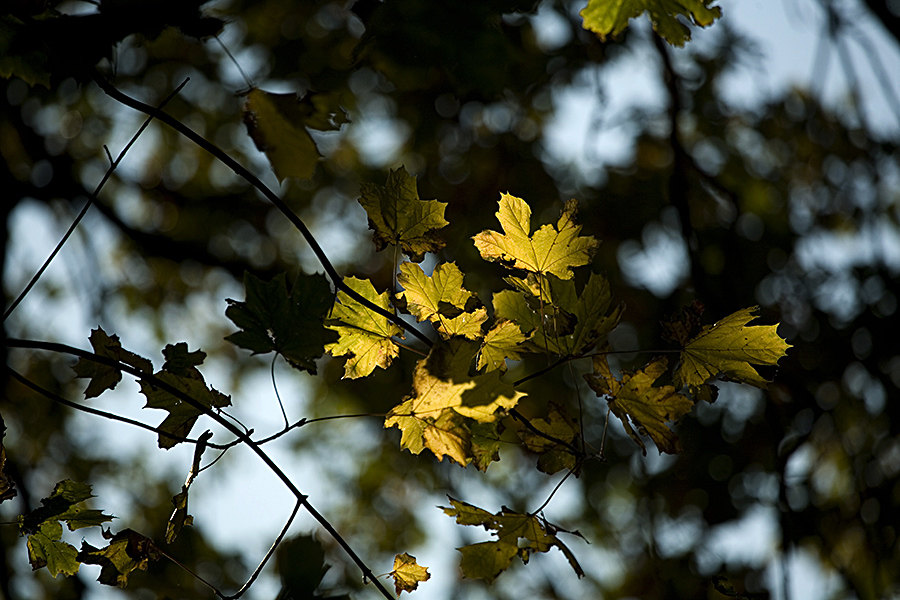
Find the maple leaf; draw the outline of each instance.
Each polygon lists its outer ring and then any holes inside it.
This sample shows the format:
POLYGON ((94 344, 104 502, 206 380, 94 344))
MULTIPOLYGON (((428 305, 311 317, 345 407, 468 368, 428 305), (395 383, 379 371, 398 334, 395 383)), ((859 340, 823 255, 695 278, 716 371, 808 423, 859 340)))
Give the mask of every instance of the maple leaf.
POLYGON ((534 287, 532 280, 506 279, 521 290, 539 291, 545 301, 539 302, 535 296, 528 296, 525 291, 504 290, 493 295, 495 317, 516 322, 523 332, 532 334, 526 345, 534 350, 551 352, 560 356, 579 356, 589 351, 617 326, 625 306, 621 304, 608 314, 611 302, 611 296, 608 282, 603 275, 592 273, 580 294, 576 293, 575 280, 561 280, 551 275, 544 279, 544 284, 539 288, 534 287))
POLYGON ((454 263, 443 263, 436 266, 431 276, 427 276, 418 264, 407 262, 400 265, 397 281, 405 289, 396 296, 405 302, 406 309, 420 322, 426 319, 435 324, 439 333, 446 339, 452 336, 461 336, 471 339, 483 337, 482 325, 487 319, 487 311, 478 301, 476 296, 463 287, 463 274, 454 263))
POLYGON ((746 327, 747 323, 758 317, 753 314, 759 307, 749 307, 736 312, 710 326, 706 326, 692 339, 683 346, 680 356, 680 363, 675 372, 675 384, 680 387, 685 386, 695 388, 718 376, 729 381, 743 382, 764 389, 768 382, 751 365, 775 366, 790 346, 777 333, 777 325, 746 327))
POLYGON ((666 426, 666 422, 675 422, 692 409, 693 403, 686 397, 678 393, 673 386, 665 385, 657 387, 652 386, 667 369, 667 359, 657 358, 640 370, 632 372, 623 372, 621 382, 612 375, 605 355, 594 355, 593 360, 594 372, 583 376, 598 395, 610 397, 607 402, 613 414, 621 420, 627 433, 641 448, 646 456, 646 448, 638 432, 647 434, 656 445, 660 454, 664 452, 674 454, 681 451, 681 445, 676 434, 666 426), (634 430, 632 422, 638 431, 634 430))
MULTIPOLYGON (((538 461, 538 470, 551 475, 564 469, 571 470, 575 468, 576 459, 572 451, 559 443, 533 432, 527 428, 522 428, 517 433, 530 451, 540 454, 538 461)), ((554 402, 550 402, 548 419, 538 418, 529 420, 532 426, 551 437, 568 443, 572 442, 578 434, 577 424, 567 415, 563 407, 554 402)))
POLYGON ((703 27, 708 26, 721 16, 721 9, 717 6, 709 6, 715 0, 589 0, 587 6, 579 12, 583 19, 583 27, 596 33, 603 42, 610 36, 618 35, 626 29, 630 20, 648 12, 654 30, 669 43, 676 46, 682 46, 691 39, 690 29, 679 21, 679 16, 691 23, 703 27))
MULTIPOLYGON (((402 335, 402 329, 387 318, 358 303, 340 290, 337 295, 338 302, 333 305, 331 316, 326 322, 326 326, 338 333, 338 341, 327 345, 325 349, 334 356, 350 355, 345 364, 344 378, 354 379, 368 376, 376 367, 387 368, 398 354, 398 347, 390 338, 402 335)), ((350 277, 343 279, 346 285, 376 305, 386 310, 390 310, 388 291, 378 295, 370 281, 350 277)))
POLYGON ((367 183, 362 184, 359 202, 367 212, 370 229, 374 230, 373 239, 376 249, 380 251, 389 245, 399 246, 413 262, 421 262, 426 252, 436 252, 446 245, 437 233, 438 230, 449 224, 444 218, 445 203, 432 200, 427 201, 419 199, 415 179, 401 166, 398 170, 391 170, 385 186, 367 183))
MULTIPOLYGON (((97 397, 106 390, 114 389, 122 377, 120 370, 85 358, 80 358, 73 368, 78 378, 87 378, 91 380, 84 392, 85 398, 97 397)), ((95 354, 127 364, 144 372, 152 372, 152 364, 149 360, 122 348, 119 338, 115 335, 109 336, 101 327, 91 331, 90 341, 95 354)))
MULTIPOLYGON (((189 352, 185 343, 167 345, 162 352, 167 360, 162 369, 155 374, 156 378, 180 391, 208 409, 222 408, 231 404, 230 397, 206 385, 202 375, 196 366, 200 364, 205 356, 201 351, 189 352)), ((144 407, 165 410, 170 413, 158 427, 163 431, 158 434, 158 446, 167 450, 181 442, 177 438, 184 438, 188 436, 197 419, 204 411, 166 391, 145 381, 140 381, 140 391, 148 399, 144 407), (162 432, 169 433, 176 437, 166 435, 162 432)))
POLYGON ((577 201, 571 200, 566 203, 555 228, 548 224, 542 226, 531 236, 531 207, 521 199, 508 194, 501 194, 497 216, 504 230, 503 234, 490 230, 483 231, 472 238, 482 257, 487 260, 501 262, 512 268, 519 269, 542 275, 550 273, 564 280, 573 278, 571 268, 588 264, 600 242, 589 236, 579 236, 582 226, 574 224, 577 211, 577 201))
POLYGON ((287 177, 309 179, 313 174, 320 155, 307 127, 324 131, 339 129, 342 124, 347 122, 346 113, 339 107, 337 96, 308 93, 302 98, 295 94, 276 94, 253 88, 247 93, 243 113, 244 123, 258 150, 265 153, 280 183, 287 177))
POLYGON ((264 354, 273 351, 283 356, 293 368, 316 375, 316 360, 324 354, 326 345, 337 340, 337 334, 324 326, 324 320, 333 303, 333 295, 326 278, 320 274, 310 275, 300 274, 289 294, 284 274, 278 274, 271 281, 265 282, 246 272, 244 278, 246 298, 244 303, 229 299, 225 315, 242 330, 226 337, 225 339, 256 354, 264 354))
POLYGON ((524 349, 522 345, 527 338, 516 323, 506 320, 501 320, 485 335, 478 356, 477 369, 491 371, 497 369, 506 370, 506 359, 519 360, 524 349))
POLYGON ((517 513, 505 507, 498 513, 494 514, 448 496, 452 507, 441 507, 447 516, 456 517, 457 524, 474 526, 480 525, 497 536, 497 540, 473 544, 458 548, 462 555, 461 568, 465 578, 483 579, 490 583, 502 572, 510 566, 514 557, 519 556, 526 564, 531 554, 535 552, 547 552, 554 546, 562 551, 579 577, 583 577, 584 573, 573 554, 552 531, 560 530, 534 515, 517 513))
POLYGON ((396 555, 394 560, 393 569, 390 573, 395 582, 395 592, 399 595, 402 591, 411 592, 416 590, 419 583, 430 579, 431 574, 427 572, 427 567, 423 567, 417 564, 415 557, 406 553, 396 555))
POLYGON ((435 344, 427 357, 417 363, 413 376, 413 392, 399 405, 390 411, 385 421, 385 428, 397 427, 402 431, 401 446, 416 455, 428 447, 440 461, 445 455, 465 467, 472 459, 471 432, 463 417, 482 423, 494 422, 508 409, 514 407, 525 394, 515 391, 511 385, 501 381, 498 371, 473 376, 469 375, 469 368, 479 347, 478 343, 459 338, 452 338, 449 342, 435 344))
POLYGON ((159 560, 161 553, 152 540, 130 529, 126 529, 114 535, 107 531, 103 530, 103 537, 111 541, 105 548, 99 549, 83 541, 81 550, 77 556, 77 560, 85 564, 93 564, 102 566, 98 581, 102 584, 124 588, 127 584, 129 575, 136 570, 147 570, 151 560, 159 560))
POLYGON ((18 518, 18 525, 21 533, 28 536, 27 544, 29 560, 34 570, 45 566, 53 577, 62 572, 66 576, 74 575, 79 569, 78 552, 72 545, 61 541, 63 521, 73 531, 81 528, 100 525, 111 520, 112 516, 104 514, 101 511, 87 508, 81 504, 93 496, 89 485, 68 480, 64 480, 56 484, 50 496, 41 500, 41 506, 18 518))

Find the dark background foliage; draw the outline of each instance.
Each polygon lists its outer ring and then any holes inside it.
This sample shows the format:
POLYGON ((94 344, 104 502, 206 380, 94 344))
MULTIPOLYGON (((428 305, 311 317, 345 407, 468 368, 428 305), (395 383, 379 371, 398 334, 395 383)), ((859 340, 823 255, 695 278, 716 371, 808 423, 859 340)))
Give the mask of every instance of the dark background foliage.
MULTIPOLYGON (((456 261, 482 299, 499 289, 500 266, 479 260, 470 236, 495 224, 495 201, 506 190, 529 201, 539 222, 553 220, 567 198, 578 197, 585 232, 604 241, 592 269, 605 272, 628 312, 611 342, 617 350, 661 348, 660 319, 699 298, 708 322, 754 304, 793 346, 764 393, 725 385, 718 403, 699 407, 678 426, 685 452, 675 457, 644 458, 619 427, 610 427, 605 463, 590 462, 544 510, 551 520, 580 531, 592 544, 572 543, 588 575, 579 582, 560 559, 540 556, 502 576, 493 586, 457 579, 455 547, 470 539, 434 507, 448 494, 494 509, 529 510, 542 503, 557 480, 533 471, 534 459, 510 438, 501 461, 486 475, 399 450, 396 430, 383 431, 379 418, 326 422, 289 438, 283 454, 324 479, 319 507, 379 573, 395 553, 444 551, 441 584, 449 598, 718 597, 725 583, 744 594, 780 594, 810 577, 821 596, 881 598, 900 592, 897 513, 900 503, 898 299, 898 142, 854 104, 826 107, 814 91, 793 89, 749 109, 724 102, 721 82, 754 51, 723 16, 695 47, 675 51, 638 26, 606 44, 582 28, 575 5, 553 0, 541 3, 562 25, 558 44, 541 43, 533 27, 534 2, 501 0, 457 4, 398 0, 345 2, 233 1, 202 6, 181 2, 111 2, 59 5, 74 16, 42 21, 43 3, 11 2, 2 9, 29 25, 15 43, 30 44, 52 75, 48 87, 0 78, 1 253, 7 306, 81 207, 108 164, 104 144, 115 154, 137 128, 138 116, 107 98, 88 78, 95 63, 122 91, 157 104, 188 76, 192 79, 165 109, 277 186, 241 122, 241 95, 251 84, 273 91, 338 93, 352 121, 338 134, 315 134, 324 158, 311 181, 288 181, 281 196, 311 227, 341 273, 370 277, 381 290, 391 286, 392 253, 374 253, 357 198, 360 182, 384 183, 387 169, 403 164, 418 177, 419 196, 447 201, 444 260, 456 261), (543 133, 556 114, 555 94, 594 69, 606 69, 630 52, 657 63, 665 109, 630 114, 631 155, 619 165, 585 173, 549 155, 543 133), (685 256, 669 287, 648 285, 632 259, 662 246, 685 256), (761 553, 722 550, 721 539, 741 547, 741 535, 766 539, 761 553), (40 256, 23 256, 34 222, 45 222, 40 256), (217 33, 251 79, 245 80, 211 33, 217 33)), ((264 278, 320 268, 281 215, 245 183, 165 125, 153 124, 105 188, 54 267, 4 325, 4 336, 67 341, 82 347, 97 323, 155 360, 162 345, 185 340, 210 354, 211 375, 250 416, 270 409, 278 419, 266 360, 250 358, 222 340, 233 329, 224 317, 225 297, 240 298, 244 270, 264 278)), ((96 504, 121 516, 125 525, 160 540, 184 472, 154 466, 157 453, 115 451, 144 432, 90 433, 95 425, 4 376, 2 408, 9 472, 19 496, 3 506, 4 522, 35 506, 63 476, 98 485, 96 504)), ((407 393, 414 356, 360 381, 342 381, 342 360, 325 359, 317 379, 278 367, 288 409, 295 417, 387 412, 407 393)), ((199 521, 168 552, 223 589, 237 589, 260 553, 217 542, 211 529, 232 527, 225 519, 205 519, 200 500, 191 507, 199 521)), ((98 592, 90 567, 70 579, 31 574, 16 527, 0 527, 0 598, 81 598, 98 592)), ((577 384, 586 364, 529 381, 523 414, 545 416, 548 401, 581 394, 586 437, 599 446, 606 409, 577 384)), ((822 54, 848 43, 853 20, 872 17, 895 45, 899 16, 875 0, 819 7, 830 25, 822 37, 822 54)), ((163 562, 132 578, 128 597, 209 597, 210 592, 177 566, 163 562)), ((39 384, 70 399, 82 390, 62 357, 7 350, 6 362, 39 384)), ((206 490, 231 496, 243 518, 291 509, 277 494, 240 484, 240 474, 206 490)), ((320 534, 330 564, 323 587, 367 598, 355 568, 320 534)), ((139 408, 134 389, 117 397, 122 412, 139 408)), ((293 556, 318 556, 312 541, 291 545, 293 556)), ((886 74, 883 89, 855 89, 856 98, 898 89, 886 74)), ((536 356, 509 375, 524 375, 545 366, 536 356)), ((239 469, 244 463, 226 458, 217 470, 239 469)), ((622 355, 617 366, 637 365, 640 356, 622 355)), ((258 528, 267 541, 278 533, 258 528)))

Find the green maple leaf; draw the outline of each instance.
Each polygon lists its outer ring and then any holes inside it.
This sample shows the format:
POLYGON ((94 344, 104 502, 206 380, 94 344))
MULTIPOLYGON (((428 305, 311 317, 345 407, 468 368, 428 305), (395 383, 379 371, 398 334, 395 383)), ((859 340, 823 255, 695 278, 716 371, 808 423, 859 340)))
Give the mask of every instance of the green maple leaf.
POLYGON ((259 150, 265 153, 279 182, 288 177, 307 179, 312 177, 320 155, 316 146, 307 129, 330 130, 338 129, 347 119, 335 96, 309 93, 301 99, 295 94, 276 94, 253 88, 247 93, 243 114, 248 133, 259 150))
POLYGON ((402 591, 411 592, 416 590, 419 583, 430 579, 431 574, 427 572, 427 567, 423 567, 417 564, 415 557, 406 553, 396 555, 392 570, 389 575, 394 579, 395 585, 395 592, 399 595, 402 591))
MULTIPOLYGON (((205 356, 203 352, 188 352, 186 343, 180 343, 176 345, 167 345, 163 352, 167 360, 162 369, 155 374, 156 378, 178 390, 210 410, 218 409, 231 405, 230 397, 208 386, 196 365, 200 364, 205 356)), ((181 438, 187 437, 198 418, 204 411, 166 391, 142 380, 139 387, 147 399, 144 408, 162 409, 169 413, 158 427, 163 431, 181 438)), ((169 449, 180 443, 179 439, 158 433, 158 444, 160 448, 169 449)))
POLYGON ((102 584, 124 588, 127 584, 129 576, 135 570, 147 570, 151 560, 158 560, 161 554, 152 540, 130 529, 126 529, 114 535, 104 530, 103 537, 111 541, 105 548, 99 549, 83 541, 81 550, 77 556, 77 560, 85 564, 93 564, 102 566, 98 581, 102 584))
POLYGON ((413 376, 413 392, 398 406, 391 410, 385 421, 385 428, 396 427, 402 430, 401 446, 415 455, 428 447, 441 461, 445 455, 464 467, 473 459, 470 430, 463 418, 482 423, 494 422, 510 408, 514 407, 525 394, 515 391, 511 385, 501 381, 498 371, 473 376, 469 375, 469 368, 479 347, 477 343, 454 337, 449 342, 435 344, 427 357, 417 363, 413 376))
POLYGON ((508 194, 501 194, 497 216, 504 230, 503 234, 490 230, 483 231, 472 238, 483 259, 494 261, 499 261, 514 269, 519 269, 542 275, 551 274, 563 280, 571 279, 573 275, 571 268, 588 264, 599 245, 599 241, 589 236, 579 236, 582 226, 576 225, 577 203, 574 199, 567 202, 555 228, 551 224, 544 225, 531 235, 531 207, 521 199, 508 194))
POLYGON ((761 365, 774 366, 790 346, 777 333, 777 325, 746 327, 747 323, 758 317, 753 314, 759 307, 751 307, 740 310, 710 326, 706 326, 692 339, 685 344, 680 355, 680 364, 675 372, 675 385, 695 388, 718 376, 730 381, 746 383, 764 389, 768 382, 750 365, 761 365))
POLYGON ((367 212, 370 229, 374 230, 373 239, 376 249, 380 251, 389 245, 399 246, 413 262, 421 262, 426 252, 436 252, 446 245, 437 233, 438 230, 449 224, 444 218, 445 203, 432 200, 427 201, 419 199, 415 178, 408 173, 403 166, 396 170, 391 170, 385 186, 367 183, 362 184, 359 202, 367 212))
POLYGON ((462 336, 471 339, 483 337, 482 325, 487 319, 486 309, 479 303, 476 296, 463 287, 463 274, 454 263, 444 263, 437 265, 429 278, 416 263, 407 262, 400 265, 397 281, 405 289, 396 296, 405 302, 406 309, 420 322, 426 319, 433 323, 445 339, 454 336, 462 336))
POLYGON ((654 30, 671 45, 682 46, 691 39, 690 29, 678 20, 678 16, 695 25, 705 27, 711 24, 721 16, 721 8, 709 5, 715 0, 589 0, 587 6, 579 12, 583 19, 583 27, 597 33, 601 40, 605 41, 609 35, 615 36, 623 32, 627 27, 630 19, 638 17, 648 11, 654 30))
MULTIPOLYGON (((334 304, 330 318, 326 323, 328 328, 338 332, 338 341, 327 345, 325 349, 334 356, 350 355, 345 364, 345 377, 352 379, 368 376, 376 367, 387 368, 398 354, 398 347, 390 338, 402 335, 402 329, 387 318, 361 305, 341 291, 337 294, 338 303, 334 304)), ((378 295, 370 281, 349 277, 344 279, 345 284, 376 305, 386 310, 390 310, 388 291, 378 295)))
POLYGON ((324 321, 333 303, 333 295, 326 278, 320 274, 310 275, 300 274, 289 294, 284 273, 277 275, 270 281, 264 282, 249 273, 245 273, 244 282, 247 297, 243 303, 228 298, 228 307, 225 313, 241 330, 224 338, 240 347, 250 350, 255 354, 264 354, 273 351, 283 356, 292 367, 316 375, 316 360, 324 354, 326 344, 334 342, 337 338, 336 333, 325 327, 324 321))
POLYGON ((543 278, 543 285, 537 287, 533 278, 524 280, 513 278, 506 278, 522 291, 504 290, 493 295, 495 317, 515 322, 530 337, 525 345, 535 351, 546 351, 562 356, 579 356, 589 351, 617 326, 625 306, 620 304, 610 313, 611 295, 608 282, 603 275, 593 273, 579 295, 576 291, 574 280, 561 280, 551 275, 543 278), (529 296, 532 291, 541 296, 529 296))
POLYGON ((692 409, 693 403, 686 397, 678 393, 673 386, 665 385, 657 387, 653 385, 666 370, 667 362, 665 358, 657 358, 642 369, 634 372, 623 372, 621 382, 612 375, 605 355, 595 355, 593 359, 594 372, 584 376, 591 388, 599 395, 608 397, 608 404, 613 414, 621 420, 626 431, 646 455, 646 448, 638 432, 645 433, 654 441, 660 453, 676 454, 682 450, 676 434, 666 426, 667 422, 675 422, 692 409), (632 422, 638 430, 632 428, 632 422))
POLYGON ((46 567, 51 576, 55 577, 60 573, 66 576, 71 576, 78 572, 80 566, 77 557, 77 549, 65 542, 60 541, 62 533, 62 525, 56 521, 48 521, 41 524, 36 532, 28 537, 27 544, 29 560, 33 570, 46 567))
MULTIPOLYGON (((464 502, 448 497, 452 507, 441 507, 448 516, 455 517, 458 524, 483 527, 497 536, 498 540, 473 544, 458 548, 462 555, 461 568, 465 578, 484 579, 490 583, 502 572, 510 566, 514 557, 519 556, 526 564, 533 552, 546 552, 555 546, 562 551, 579 577, 584 577, 584 573, 571 551, 558 538, 545 520, 529 514, 516 513, 505 507, 498 513, 494 514, 464 502)), ((553 531, 560 530, 554 527, 553 531)))
POLYGON ((30 562, 34 570, 45 566, 53 577, 60 573, 69 576, 73 575, 80 569, 76 549, 69 544, 61 541, 63 521, 71 531, 81 528, 100 525, 111 520, 112 516, 104 514, 100 511, 86 508, 82 503, 93 496, 89 485, 68 480, 64 480, 56 484, 50 496, 41 500, 41 506, 18 518, 18 524, 21 533, 28 536, 27 544, 30 562))
MULTIPOLYGON (((101 328, 93 329, 89 339, 95 354, 127 364, 144 372, 152 372, 152 364, 149 360, 122 348, 119 338, 115 335, 110 336, 101 328)), ((120 370, 85 358, 80 358, 73 368, 78 378, 89 378, 90 382, 84 392, 85 398, 97 397, 106 390, 114 389, 122 377, 120 370)))
MULTIPOLYGON (((538 470, 548 474, 553 474, 562 470, 571 470, 575 468, 576 458, 570 450, 559 443, 523 427, 518 433, 528 450, 540 454, 538 461, 538 470)), ((540 431, 555 439, 570 443, 575 439, 578 434, 577 424, 569 417, 564 408, 554 402, 550 402, 550 410, 547 419, 537 418, 530 420, 531 425, 540 431)))

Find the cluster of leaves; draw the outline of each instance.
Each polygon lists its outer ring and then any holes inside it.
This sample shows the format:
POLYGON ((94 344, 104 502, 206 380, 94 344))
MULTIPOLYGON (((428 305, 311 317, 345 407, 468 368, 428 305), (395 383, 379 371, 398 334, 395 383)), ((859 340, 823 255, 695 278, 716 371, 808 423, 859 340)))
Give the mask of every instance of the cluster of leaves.
MULTIPOLYGON (((532 229, 530 205, 515 196, 502 193, 496 215, 503 232, 485 230, 472 238, 480 256, 518 274, 503 278, 508 287, 493 294, 489 307, 464 286, 464 275, 455 263, 437 263, 429 276, 418 263, 444 245, 437 232, 446 225, 443 203, 419 199, 414 178, 402 168, 390 174, 386 186, 364 185, 360 200, 373 230, 376 248, 396 247, 412 260, 397 266, 399 291, 378 291, 370 280, 347 277, 342 284, 368 302, 364 305, 342 290, 334 294, 323 275, 300 275, 289 290, 284 274, 266 282, 247 274, 245 301, 230 300, 226 314, 240 329, 226 339, 257 354, 275 352, 296 369, 316 374, 316 361, 326 353, 345 358, 344 378, 368 377, 377 368, 388 369, 404 345, 396 311, 406 312, 419 323, 430 322, 437 337, 413 371, 410 393, 388 412, 383 426, 401 430, 400 446, 416 455, 428 448, 436 457, 484 471, 497 459, 505 421, 526 394, 504 379, 508 361, 518 361, 528 354, 544 354, 563 362, 592 357, 593 371, 584 377, 645 453, 644 435, 649 436, 660 452, 675 453, 682 449, 671 427, 700 400, 714 401, 716 377, 763 387, 767 382, 752 365, 775 365, 788 347, 772 326, 746 326, 754 317, 752 308, 741 310, 712 325, 700 326, 701 305, 696 304, 664 323, 667 338, 679 346, 677 362, 658 356, 641 369, 616 375, 608 365, 606 338, 619 322, 625 306, 614 306, 606 277, 590 272, 582 286, 576 285, 576 269, 587 268, 600 242, 581 233, 575 200, 566 203, 557 222, 532 229)), ((98 328, 89 337, 96 356, 82 359, 73 367, 78 377, 90 379, 84 393, 89 399, 117 386, 123 369, 138 377, 147 407, 168 412, 157 428, 159 447, 169 449, 187 438, 199 417, 230 406, 230 398, 206 384, 198 368, 206 356, 182 343, 165 346, 163 367, 154 373, 151 361, 123 348, 118 338, 98 328)), ((85 544, 80 553, 61 540, 61 521, 74 529, 110 520, 106 515, 77 506, 91 495, 88 487, 63 482, 41 508, 21 519, 33 566, 47 566, 51 573, 74 574, 80 562, 102 565, 101 582, 124 586, 129 573, 157 555, 152 542, 133 532, 105 533, 111 544, 103 550, 85 544)), ((495 514, 453 499, 446 513, 465 525, 481 525, 497 534, 497 540, 461 547, 463 575, 491 581, 518 556, 526 563, 530 554, 560 548, 580 576, 582 572, 571 551, 556 537, 563 530, 532 514, 520 514, 506 508, 495 514)), ((562 404, 550 404, 545 418, 536 418, 517 432, 526 447, 539 455, 538 468, 543 472, 576 471, 587 452, 576 421, 562 404)), ((182 491, 176 497, 166 536, 169 543, 193 520, 187 512, 187 495, 209 436, 208 431, 197 443, 194 464, 182 491)), ((428 574, 407 555, 399 555, 392 573, 398 591, 414 589, 428 574)))
MULTIPOLYGON (((536 353, 557 358, 557 364, 592 357, 593 371, 584 377, 645 453, 644 434, 652 439, 660 452, 677 453, 682 447, 670 426, 691 410, 697 400, 714 401, 716 377, 763 387, 767 382, 751 365, 774 365, 789 347, 772 326, 747 327, 755 309, 744 309, 712 325, 700 327, 701 306, 696 304, 664 324, 668 339, 679 345, 677 362, 659 356, 640 369, 617 376, 610 371, 606 339, 620 321, 625 306, 614 306, 606 277, 591 272, 579 290, 574 271, 587 267, 600 242, 581 233, 575 200, 566 203, 556 224, 546 224, 532 230, 530 205, 515 196, 502 193, 496 215, 503 232, 486 230, 472 238, 482 258, 524 275, 503 278, 509 288, 493 293, 489 307, 464 286, 464 274, 455 263, 437 263, 429 276, 418 263, 444 245, 437 232, 447 224, 441 202, 419 199, 414 178, 402 168, 391 172, 385 186, 364 185, 359 202, 367 212, 377 250, 393 246, 411 258, 397 267, 398 292, 378 291, 370 280, 347 277, 343 283, 372 304, 367 307, 339 290, 332 306, 323 279, 318 286, 317 300, 299 309, 300 298, 285 288, 283 276, 266 284, 248 276, 246 302, 230 301, 228 315, 242 330, 228 339, 255 352, 279 351, 294 367, 314 373, 314 361, 325 353, 345 357, 344 378, 356 379, 371 375, 376 368, 388 369, 403 347, 403 330, 392 317, 398 310, 432 326, 438 337, 413 370, 411 392, 386 414, 384 426, 401 430, 400 447, 418 455, 426 448, 439 458, 484 471, 497 459, 505 420, 525 395, 503 379, 508 363, 536 353), (288 341, 293 334, 302 339, 306 346, 288 341)), ((493 580, 517 554, 526 561, 529 553, 559 547, 580 571, 570 552, 538 518, 504 509, 498 516, 453 500, 458 521, 498 530, 499 541, 464 547, 462 569, 466 577, 493 580), (514 543, 520 536, 530 540, 524 547, 514 543)), ((586 454, 577 423, 562 404, 548 405, 547 419, 537 418, 517 432, 527 448, 540 455, 537 467, 544 472, 575 471, 586 454)), ((319 277, 302 275, 298 282, 319 277)))
POLYGON ((84 541, 80 551, 62 539, 64 523, 70 531, 96 526, 111 521, 113 517, 98 510, 85 507, 84 502, 93 496, 89 485, 68 480, 57 483, 49 497, 42 499, 41 506, 18 518, 19 531, 26 536, 30 563, 34 569, 45 567, 54 577, 61 573, 69 577, 78 572, 81 564, 94 564, 102 566, 98 581, 104 584, 125 587, 130 573, 137 569, 146 570, 150 561, 159 559, 159 551, 151 540, 129 529, 113 534, 108 530, 102 530, 103 538, 110 541, 105 548, 97 548, 84 541))

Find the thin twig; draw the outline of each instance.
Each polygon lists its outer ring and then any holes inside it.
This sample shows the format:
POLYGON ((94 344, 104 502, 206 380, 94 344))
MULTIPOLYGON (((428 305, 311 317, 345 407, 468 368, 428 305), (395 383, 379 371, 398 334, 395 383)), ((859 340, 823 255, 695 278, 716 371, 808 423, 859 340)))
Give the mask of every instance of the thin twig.
POLYGON ((251 449, 292 493, 308 512, 332 537, 344 550, 360 569, 366 578, 370 579, 384 597, 393 600, 393 596, 375 577, 372 571, 362 560, 328 520, 316 510, 308 500, 307 496, 300 491, 293 482, 262 448, 246 434, 221 415, 177 388, 153 375, 127 364, 84 350, 60 343, 8 338, 4 342, 7 347, 38 349, 73 355, 114 368, 120 371, 128 373, 141 380, 174 396, 178 399, 190 405, 218 423, 251 449))
POLYGON ((94 71, 91 78, 108 95, 122 104, 149 115, 167 124, 218 159, 240 177, 252 185, 264 195, 278 210, 282 212, 301 234, 319 261, 334 286, 368 309, 388 319, 430 347, 434 344, 428 337, 396 315, 378 306, 347 285, 331 263, 324 251, 303 221, 288 207, 286 203, 257 177, 230 156, 208 140, 165 112, 131 97, 123 93, 103 78, 98 72, 94 71))
POLYGON ((289 518, 278 536, 273 543, 268 551, 246 583, 233 595, 224 597, 224 600, 235 600, 241 597, 250 587, 254 582, 266 564, 282 541, 301 506, 301 502, 298 500, 289 518))
POLYGON ((528 514, 531 516, 535 516, 547 506, 553 497, 567 479, 579 468, 584 459, 583 457, 577 461, 573 469, 568 470, 566 474, 556 485, 544 502, 536 509, 528 514))
MULTIPOLYGON (((128 151, 149 125, 154 116, 149 116, 120 153, 117 159, 113 161, 108 149, 104 144, 104 148, 111 164, 92 194, 88 198, 86 203, 53 251, 30 281, 3 314, 3 323, 8 318, 34 286, 78 226, 97 196, 128 151)), ((186 78, 181 84, 160 103, 158 110, 165 106, 187 84, 190 79, 186 78)))
POLYGON ((391 342, 400 347, 416 354, 426 357, 428 356, 428 353, 405 344, 394 339, 391 339, 391 342))
POLYGON ((208 587, 214 592, 216 596, 224 600, 227 597, 215 586, 206 580, 194 571, 170 555, 154 544, 155 549, 163 556, 188 573, 196 579, 208 587))
POLYGON ((277 439, 292 430, 306 425, 315 422, 348 418, 373 417, 385 418, 386 414, 372 413, 363 413, 359 414, 335 415, 310 419, 302 418, 284 429, 266 438, 263 438, 255 443, 261 445, 277 439))

